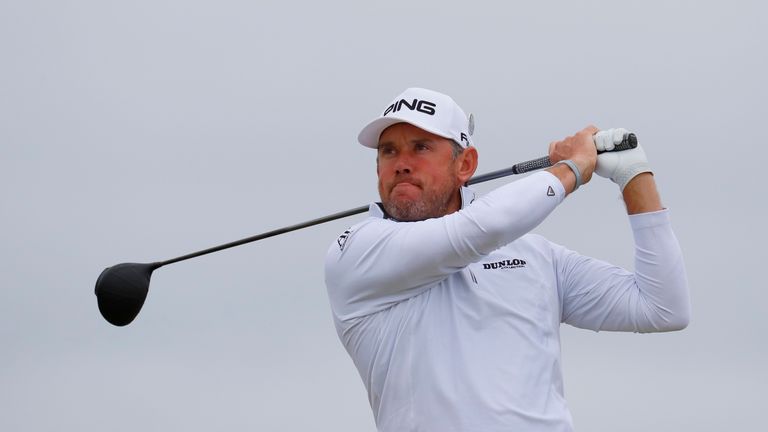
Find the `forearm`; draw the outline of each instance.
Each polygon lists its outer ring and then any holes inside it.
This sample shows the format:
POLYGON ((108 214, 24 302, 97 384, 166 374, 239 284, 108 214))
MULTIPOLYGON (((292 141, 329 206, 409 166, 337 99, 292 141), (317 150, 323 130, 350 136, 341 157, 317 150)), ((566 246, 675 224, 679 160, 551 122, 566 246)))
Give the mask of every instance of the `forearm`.
POLYGON ((658 211, 663 209, 660 198, 653 175, 649 172, 645 172, 634 177, 626 186, 623 191, 623 198, 626 205, 628 215, 658 211))

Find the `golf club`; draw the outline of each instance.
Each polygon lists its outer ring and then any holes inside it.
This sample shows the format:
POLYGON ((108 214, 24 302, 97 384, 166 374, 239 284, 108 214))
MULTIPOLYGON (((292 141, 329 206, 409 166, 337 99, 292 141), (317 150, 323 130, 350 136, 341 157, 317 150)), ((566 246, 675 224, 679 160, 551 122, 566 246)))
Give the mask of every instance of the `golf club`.
MULTIPOLYGON (((95 290, 99 309, 103 317, 110 323, 116 326, 124 326, 132 322, 141 310, 147 296, 152 272, 160 267, 252 242, 365 212, 370 208, 366 205, 256 235, 167 260, 151 263, 121 263, 103 270, 96 281, 95 290)), ((465 185, 471 185, 515 174, 519 174, 552 166, 549 156, 516 164, 512 167, 477 176, 467 181, 465 185)), ((637 147, 637 139, 634 133, 628 133, 612 151, 628 150, 637 147)))

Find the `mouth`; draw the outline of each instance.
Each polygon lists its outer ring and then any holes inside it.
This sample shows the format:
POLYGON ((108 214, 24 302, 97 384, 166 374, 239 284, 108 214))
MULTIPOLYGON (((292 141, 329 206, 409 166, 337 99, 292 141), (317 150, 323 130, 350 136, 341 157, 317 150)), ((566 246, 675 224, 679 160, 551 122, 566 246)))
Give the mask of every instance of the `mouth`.
POLYGON ((406 181, 402 181, 397 183, 392 187, 391 191, 393 192, 398 191, 402 191, 413 188, 420 189, 420 188, 421 187, 416 184, 406 181))

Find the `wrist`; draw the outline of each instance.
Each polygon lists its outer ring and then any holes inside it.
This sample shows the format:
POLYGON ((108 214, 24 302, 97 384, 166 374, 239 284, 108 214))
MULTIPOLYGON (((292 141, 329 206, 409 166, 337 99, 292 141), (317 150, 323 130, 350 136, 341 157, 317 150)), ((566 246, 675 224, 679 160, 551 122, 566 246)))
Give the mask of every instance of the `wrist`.
POLYGON ((663 209, 660 197, 652 173, 648 172, 644 172, 636 176, 628 182, 622 193, 628 214, 634 214, 658 211, 663 209))
POLYGON ((645 173, 652 173, 648 163, 644 161, 639 161, 624 168, 615 174, 611 179, 613 181, 619 186, 621 191, 623 192, 632 179, 636 178, 639 175, 645 173))
POLYGON ((561 160, 554 165, 565 165, 570 169, 573 174, 575 179, 574 186, 572 191, 577 190, 582 184, 582 178, 581 171, 582 171, 574 161, 569 159, 561 160))
POLYGON ((576 181, 575 176, 573 172, 570 167, 564 164, 559 164, 557 163, 550 167, 546 170, 553 175, 558 178, 563 187, 565 194, 567 195, 575 190, 576 181))

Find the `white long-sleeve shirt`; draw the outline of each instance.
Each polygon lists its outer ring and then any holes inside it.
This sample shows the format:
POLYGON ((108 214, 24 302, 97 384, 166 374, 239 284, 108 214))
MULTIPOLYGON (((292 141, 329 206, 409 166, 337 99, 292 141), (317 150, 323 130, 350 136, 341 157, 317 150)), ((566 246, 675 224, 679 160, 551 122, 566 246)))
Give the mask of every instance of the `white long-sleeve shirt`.
POLYGON ((676 330, 687 326, 689 311, 688 291, 683 259, 666 211, 629 216, 635 239, 635 273, 580 255, 530 232, 564 199, 565 193, 559 179, 544 171, 501 187, 474 201, 468 189, 462 189, 462 210, 443 217, 416 222, 398 222, 384 218, 379 205, 371 205, 371 216, 350 228, 331 245, 326 260, 326 283, 337 332, 363 379, 378 429, 387 432, 426 431, 572 431, 572 421, 563 394, 560 358, 559 324, 563 322, 587 329, 643 332, 676 330))

